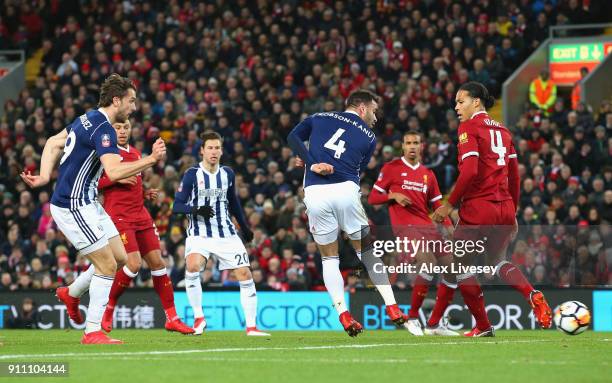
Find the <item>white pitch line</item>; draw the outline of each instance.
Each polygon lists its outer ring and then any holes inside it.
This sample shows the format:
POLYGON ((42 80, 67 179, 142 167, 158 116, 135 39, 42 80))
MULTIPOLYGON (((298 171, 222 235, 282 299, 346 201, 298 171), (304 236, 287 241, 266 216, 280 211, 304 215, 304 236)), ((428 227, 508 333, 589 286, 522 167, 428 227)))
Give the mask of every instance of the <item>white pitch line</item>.
MULTIPOLYGON (((103 356, 124 356, 147 355, 175 355, 199 353, 217 353, 232 352, 255 351, 279 351, 312 350, 339 349, 345 348, 350 349, 371 348, 394 347, 419 346, 463 345, 500 344, 535 343, 550 342, 553 340, 539 340, 535 340, 497 341, 483 341, 479 340, 474 342, 466 341, 460 342, 454 341, 442 342, 410 343, 392 343, 344 345, 309 346, 297 347, 268 347, 236 348, 201 349, 181 350, 168 350, 146 351, 122 352, 74 353, 38 354, 22 354, 0 355, 0 360, 14 359, 19 358, 50 358, 73 357, 88 355, 88 357, 103 356)), ((112 347, 121 347, 119 344, 112 347)))
MULTIPOLYGON (((204 362, 232 362, 269 363, 301 363, 339 364, 356 363, 368 363, 372 364, 389 363, 408 363, 415 362, 429 364, 445 363, 450 364, 464 363, 466 361, 449 359, 424 359, 412 358, 374 359, 346 358, 342 359, 318 358, 263 358, 211 357, 204 356, 197 358, 182 358, 154 357, 109 357, 99 357, 95 360, 112 360, 135 361, 164 361, 177 360, 183 362, 189 361, 204 362)), ((71 361, 78 360, 90 360, 92 359, 83 356, 72 358, 71 361)))

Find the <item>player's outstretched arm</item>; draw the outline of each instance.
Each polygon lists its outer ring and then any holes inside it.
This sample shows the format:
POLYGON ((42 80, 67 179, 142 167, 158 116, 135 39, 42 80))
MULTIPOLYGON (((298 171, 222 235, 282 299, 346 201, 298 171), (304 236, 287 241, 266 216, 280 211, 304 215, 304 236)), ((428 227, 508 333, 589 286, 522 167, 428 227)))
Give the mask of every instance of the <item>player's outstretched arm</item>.
POLYGON ((109 153, 102 155, 100 158, 105 171, 110 181, 114 182, 134 175, 152 166, 157 162, 165 158, 166 152, 165 142, 161 139, 158 139, 153 146, 152 154, 137 161, 125 163, 121 162, 121 156, 117 154, 109 153))
POLYGON ((68 133, 66 129, 46 140, 41 159, 40 171, 38 176, 23 172, 20 175, 26 184, 32 188, 40 187, 45 185, 49 182, 53 170, 59 158, 63 151, 68 133))

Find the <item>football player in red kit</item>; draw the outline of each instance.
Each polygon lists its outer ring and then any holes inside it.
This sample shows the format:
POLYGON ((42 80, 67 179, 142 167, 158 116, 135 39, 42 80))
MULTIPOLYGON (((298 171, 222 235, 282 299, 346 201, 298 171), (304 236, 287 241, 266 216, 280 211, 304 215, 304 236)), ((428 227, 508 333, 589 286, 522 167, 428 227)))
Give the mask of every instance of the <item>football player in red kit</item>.
MULTIPOLYGON (((144 257, 151 270, 154 288, 159 296, 166 315, 166 321, 165 328, 169 331, 175 331, 185 334, 192 334, 194 330, 182 322, 177 315, 174 303, 174 293, 172 284, 167 274, 166 265, 162 259, 158 234, 152 218, 144 206, 144 199, 151 200, 157 198, 158 191, 154 189, 144 190, 141 174, 136 175, 119 181, 115 183, 110 181, 105 173, 99 180, 98 188, 104 193, 104 209, 110 216, 118 230, 128 256, 127 264, 122 268, 118 269, 109 295, 109 300, 102 319, 102 329, 109 333, 112 329, 114 309, 119 298, 137 275, 144 257)), ((119 152, 123 162, 132 162, 141 158, 141 153, 128 143, 131 131, 130 121, 123 123, 116 123, 112 126, 116 129, 119 152)))
MULTIPOLYGON (((442 236, 438 232, 436 227, 429 216, 429 207, 438 208, 441 204, 442 196, 440 192, 437 180, 433 172, 421 164, 422 137, 420 133, 415 131, 409 131, 403 135, 403 157, 393 160, 384 165, 375 184, 369 196, 368 203, 373 204, 379 204, 388 203, 391 223, 395 234, 399 237, 406 237, 411 240, 442 240, 442 236)), ((458 334, 439 323, 446 308, 452 300, 456 287, 454 275, 449 274, 442 278, 439 286, 435 307, 427 324, 426 335, 439 335, 454 336, 458 334)), ((420 336, 424 334, 418 314, 421 306, 427 294, 430 284, 434 277, 431 273, 419 272, 414 282, 409 313, 409 319, 406 327, 413 335, 420 336)), ((433 255, 420 252, 416 254, 417 271, 423 263, 451 266, 452 255, 445 253, 437 253, 437 262, 433 259, 433 255)), ((447 217, 445 224, 449 230, 453 227, 451 221, 447 217)))
MULTIPOLYGON (((505 260, 506 249, 517 229, 516 212, 518 208, 520 185, 517 156, 509 130, 487 114, 486 108, 493 105, 494 100, 489 94, 485 86, 477 82, 468 82, 460 87, 456 96, 456 111, 461 122, 458 131, 458 149, 459 177, 447 203, 437 209, 432 218, 439 223, 446 218, 454 207, 461 203, 459 210, 459 223, 455 232, 455 239, 466 239, 487 238, 485 247, 487 259, 486 264, 497 265, 497 274, 505 282, 520 291, 533 308, 536 319, 543 328, 551 327, 552 313, 542 293, 534 288, 516 266, 505 260)), ((466 304, 476 320, 476 327, 463 335, 472 337, 495 336, 486 313, 482 291, 475 274, 465 273, 457 276, 458 285, 466 304)))

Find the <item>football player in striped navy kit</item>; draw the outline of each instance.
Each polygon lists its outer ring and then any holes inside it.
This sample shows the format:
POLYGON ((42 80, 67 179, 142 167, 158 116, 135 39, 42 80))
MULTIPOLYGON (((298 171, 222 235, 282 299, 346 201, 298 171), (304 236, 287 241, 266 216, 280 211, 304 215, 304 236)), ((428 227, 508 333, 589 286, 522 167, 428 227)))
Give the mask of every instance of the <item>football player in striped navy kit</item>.
POLYGON ((97 184, 104 168, 110 180, 119 180, 139 173, 165 157, 166 148, 162 139, 155 142, 151 156, 133 162, 123 163, 118 153, 116 132, 111 125, 115 122, 125 122, 136 107, 136 88, 130 80, 113 73, 106 79, 101 88, 98 109, 90 111, 79 117, 62 132, 48 139, 44 147, 39 175, 21 174, 23 180, 31 187, 40 187, 48 183, 55 164, 61 154, 58 179, 51 201, 51 213, 58 227, 75 248, 92 262, 93 266, 83 273, 68 288, 58 288, 57 296, 66 304, 70 318, 77 323, 84 323, 78 307, 79 297, 88 289, 90 298, 85 329, 81 344, 117 344, 123 342, 108 337, 101 329, 101 322, 118 263, 125 263, 127 256, 117 230, 97 199, 97 184))
POLYGON ((194 329, 196 335, 201 335, 206 327, 206 323, 202 308, 202 291, 200 272, 207 259, 213 254, 218 258, 220 270, 233 270, 240 286, 240 298, 245 317, 247 336, 270 336, 270 334, 258 330, 256 326, 257 296, 251 272, 248 254, 235 226, 231 220, 231 215, 236 218, 245 240, 249 243, 254 237, 247 223, 235 190, 235 175, 231 168, 219 165, 222 154, 222 138, 218 133, 210 131, 203 134, 200 152, 202 160, 199 164, 187 170, 176 193, 173 212, 186 214, 188 218, 187 236, 185 249, 186 263, 185 279, 187 296, 194 313, 194 329))
POLYGON ((374 256, 369 233, 368 220, 360 200, 360 175, 369 162, 376 146, 376 136, 371 129, 377 121, 375 113, 378 107, 378 96, 366 90, 357 90, 350 95, 346 101, 346 110, 342 112, 318 113, 308 117, 296 126, 288 136, 288 142, 292 149, 306 165, 304 181, 304 191, 310 230, 322 256, 323 276, 325 286, 339 315, 339 319, 348 335, 354 337, 363 331, 362 325, 353 318, 347 308, 344 295, 344 282, 339 269, 338 236, 340 230, 344 231, 349 237, 358 257, 364 265, 371 279, 385 302, 387 314, 396 325, 404 325, 408 318, 398 307, 387 274, 381 266, 382 261, 374 256), (304 144, 305 140, 309 142, 309 148, 304 144))

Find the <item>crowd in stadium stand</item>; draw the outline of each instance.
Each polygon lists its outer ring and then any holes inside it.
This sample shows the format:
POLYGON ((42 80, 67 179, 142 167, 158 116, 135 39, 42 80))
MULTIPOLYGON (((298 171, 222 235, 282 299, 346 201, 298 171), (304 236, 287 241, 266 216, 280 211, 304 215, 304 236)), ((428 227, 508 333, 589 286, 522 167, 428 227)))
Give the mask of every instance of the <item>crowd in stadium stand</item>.
MULTIPOLYGON (((70 283, 89 263, 75 252, 55 226, 48 207, 53 184, 39 190, 29 190, 17 175, 23 170, 36 172, 46 138, 57 133, 86 110, 96 107, 100 82, 113 71, 129 77, 138 87, 139 109, 132 117, 132 144, 146 154, 157 137, 165 139, 169 154, 165 163, 143 172, 145 186, 162 190, 157 201, 148 205, 162 240, 162 252, 174 284, 180 287, 184 277, 184 217, 170 214, 174 193, 185 169, 198 162, 199 134, 211 128, 224 136, 224 163, 235 168, 239 197, 256 235, 249 247, 254 279, 258 287, 279 290, 322 289, 320 258, 307 228, 301 189, 303 170, 297 167, 284 138, 306 114, 343 109, 343 99, 356 88, 370 88, 382 97, 382 110, 376 128, 379 146, 361 181, 364 201, 383 163, 401 154, 401 134, 409 129, 421 130, 426 138, 422 162, 436 173, 443 194, 449 191, 457 176, 456 148, 458 120, 452 108, 456 89, 470 79, 482 82, 498 96, 504 79, 547 37, 550 24, 573 24, 600 20, 606 1, 369 1, 300 2, 292 1, 219 1, 207 4, 185 1, 84 2, 74 1, 21 2, 8 0, 0 9, 0 48, 42 49, 43 54, 39 77, 15 100, 6 103, 0 126, 0 290, 31 288, 49 289, 70 283)), ((592 110, 580 103, 573 111, 568 97, 559 96, 548 116, 530 107, 512 129, 521 166, 522 186, 518 221, 523 227, 508 254, 536 284, 559 286, 612 284, 612 109, 608 101, 592 110)), ((206 286, 234 286, 238 283, 230 272, 220 272, 212 260, 201 275, 206 286)), ((389 224, 385 206, 365 206, 373 225, 389 224)), ((365 283, 362 275, 346 271, 347 289, 358 288, 365 283)), ((135 281, 136 286, 153 286, 146 266, 135 281)), ((340 245, 344 264, 352 263, 352 253, 346 243, 340 245)), ((410 281, 397 280, 397 287, 407 287, 410 281)))

